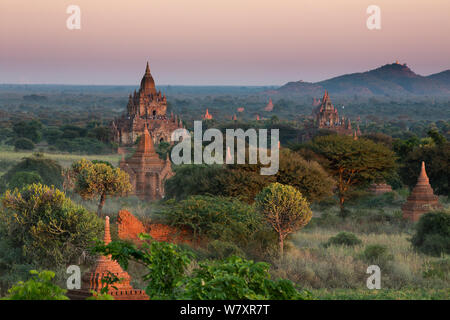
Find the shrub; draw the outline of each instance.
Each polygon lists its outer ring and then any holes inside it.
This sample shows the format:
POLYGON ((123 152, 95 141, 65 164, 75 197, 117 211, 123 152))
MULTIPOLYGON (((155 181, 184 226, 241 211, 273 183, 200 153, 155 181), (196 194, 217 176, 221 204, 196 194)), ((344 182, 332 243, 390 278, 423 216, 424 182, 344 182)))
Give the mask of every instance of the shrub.
POLYGON ((388 249, 386 246, 377 244, 372 244, 374 245, 369 245, 367 246, 362 254, 362 257, 367 263, 372 264, 383 266, 388 262, 393 260, 393 255, 389 254, 388 249))
POLYGON ((15 140, 14 143, 15 150, 32 150, 35 148, 35 144, 30 139, 26 138, 19 138, 15 140))
POLYGON ((336 236, 329 238, 329 240, 325 243, 325 247, 327 247, 331 245, 337 245, 354 246, 359 245, 363 242, 355 236, 353 233, 347 232, 341 232, 336 235, 336 236))
MULTIPOLYGON (((1 200, 4 210, 0 212, 0 238, 6 239, 10 250, 19 250, 21 259, 14 264, 34 264, 44 268, 52 268, 70 263, 77 259, 92 240, 100 235, 102 231, 102 221, 93 214, 82 207, 74 204, 70 199, 66 198, 64 193, 57 189, 37 184, 32 184, 21 190, 7 191, 1 200)), ((2 268, 10 269, 14 265, 0 266, 2 268)), ((0 252, 0 261, 4 255, 8 252, 0 252)))
POLYGON ((20 189, 30 184, 37 183, 43 183, 42 179, 38 173, 34 172, 28 172, 24 171, 26 172, 16 172, 9 182, 8 184, 8 188, 13 189, 17 188, 20 189))
POLYGON ((3 300, 70 300, 66 295, 65 297, 66 290, 59 287, 52 282, 52 280, 55 276, 55 273, 51 271, 45 271, 39 272, 35 270, 31 270, 30 273, 32 276, 32 278, 25 282, 21 281, 8 290, 8 295, 3 300))
POLYGON ((423 273, 424 278, 439 278, 449 282, 450 278, 450 259, 448 258, 444 258, 446 259, 442 259, 435 261, 430 262, 426 264, 425 265, 425 269, 423 273))
POLYGON ((298 292, 290 280, 280 279, 276 281, 272 280, 268 270, 270 266, 268 263, 260 262, 255 262, 232 256, 225 260, 202 262, 199 263, 199 267, 194 270, 192 275, 184 281, 184 291, 181 296, 183 299, 206 300, 278 300, 302 300, 310 298, 308 294, 298 292))
POLYGON ((8 187, 8 183, 13 179, 14 175, 18 172, 32 172, 38 174, 42 180, 42 184, 50 186, 54 186, 61 189, 63 180, 62 173, 62 167, 55 161, 51 159, 46 158, 39 153, 35 153, 30 157, 25 157, 18 163, 9 169, 1 178, 4 184, 8 187))
POLYGON ((450 251, 450 215, 448 211, 438 211, 436 212, 432 212, 422 215, 416 227, 416 232, 411 240, 412 245, 417 251, 434 256, 439 256, 444 253, 449 255, 450 251))
POLYGON ((223 245, 227 242, 228 250, 218 250, 219 243, 210 247, 220 255, 224 254, 229 251, 231 243, 237 246, 235 253, 248 248, 255 242, 260 243, 262 247, 267 249, 276 240, 273 231, 269 237, 266 233, 271 231, 268 225, 265 224, 260 214, 255 210, 253 206, 235 199, 223 197, 205 196, 191 196, 184 200, 177 202, 173 201, 167 202, 168 206, 162 213, 169 224, 181 229, 186 228, 191 230, 195 239, 209 239, 210 241, 217 240, 223 245))

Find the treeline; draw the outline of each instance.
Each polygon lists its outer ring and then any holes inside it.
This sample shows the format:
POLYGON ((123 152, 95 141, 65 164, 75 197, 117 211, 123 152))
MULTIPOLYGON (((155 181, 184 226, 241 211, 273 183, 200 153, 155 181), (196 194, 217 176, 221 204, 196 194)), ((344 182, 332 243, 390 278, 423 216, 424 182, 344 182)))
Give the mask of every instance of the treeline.
POLYGON ((59 151, 72 153, 95 154, 105 154, 113 152, 116 146, 111 143, 111 135, 109 127, 101 124, 95 121, 91 121, 84 127, 73 125, 51 126, 46 126, 37 120, 32 120, 28 121, 20 121, 13 124, 11 128, 0 128, 0 143, 14 146, 15 150, 34 150, 37 146, 45 147, 50 151, 59 151))

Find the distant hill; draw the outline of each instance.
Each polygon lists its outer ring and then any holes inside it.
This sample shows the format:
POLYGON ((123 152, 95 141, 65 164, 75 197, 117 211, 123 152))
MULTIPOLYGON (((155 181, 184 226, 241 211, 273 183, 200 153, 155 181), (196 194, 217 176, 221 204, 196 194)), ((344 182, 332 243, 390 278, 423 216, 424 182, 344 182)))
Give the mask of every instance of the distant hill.
POLYGON ((319 96, 326 89, 332 94, 355 95, 388 95, 392 96, 413 95, 450 95, 450 70, 445 71, 428 76, 422 76, 415 73, 405 64, 392 63, 366 72, 349 74, 314 83, 310 83, 301 81, 295 82, 290 82, 279 88, 276 92, 282 94, 299 94, 319 96))

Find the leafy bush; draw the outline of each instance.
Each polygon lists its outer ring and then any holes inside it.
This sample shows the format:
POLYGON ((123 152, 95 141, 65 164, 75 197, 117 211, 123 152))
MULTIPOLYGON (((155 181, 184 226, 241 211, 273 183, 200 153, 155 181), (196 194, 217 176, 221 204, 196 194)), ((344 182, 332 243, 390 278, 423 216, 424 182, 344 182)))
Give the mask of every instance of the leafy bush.
POLYGON ((51 280, 55 277, 55 273, 51 271, 45 271, 39 272, 35 270, 31 270, 30 273, 33 277, 25 282, 21 281, 8 290, 8 295, 3 300, 70 300, 65 294, 67 290, 61 288, 54 284, 51 280))
POLYGON ((181 295, 183 299, 206 300, 294 300, 301 300, 309 298, 308 294, 298 292, 291 281, 282 279, 276 281, 272 280, 268 270, 270 266, 268 263, 246 260, 236 256, 232 256, 227 259, 223 260, 203 262, 199 262, 199 267, 195 269, 190 277, 183 281, 184 291, 181 295))
POLYGON ((435 212, 432 212, 422 215, 416 227, 416 232, 412 238, 411 242, 415 249, 423 253, 434 256, 439 256, 444 253, 449 255, 450 251, 450 215, 448 211, 439 211, 435 212))
MULTIPOLYGON (((255 242, 259 242, 264 247, 268 247, 275 242, 275 234, 271 237, 264 233, 270 231, 269 226, 262 221, 262 216, 255 210, 253 206, 235 199, 231 198, 207 196, 192 196, 184 200, 178 202, 172 201, 168 202, 168 207, 162 212, 168 223, 178 228, 187 228, 191 230, 195 239, 200 239, 219 240, 222 244, 226 243, 235 245, 241 250, 245 250, 255 242)), ((230 250, 227 249, 220 254, 230 250)), ((236 255, 239 251, 234 251, 236 255)))
MULTIPOLYGON (((66 198, 64 193, 53 187, 52 188, 38 184, 32 184, 19 191, 7 191, 1 200, 4 210, 0 212, 0 238, 4 238, 9 246, 9 250, 19 250, 21 258, 14 264, 33 264, 43 268, 52 268, 70 263, 77 259, 92 240, 100 235, 102 231, 102 221, 93 214, 82 207, 74 204, 70 199, 66 198)), ((1 265, 2 269, 9 270, 13 265, 1 265)), ((0 255, 0 260, 8 253, 3 251, 0 255)))
POLYGON ((26 138, 19 138, 15 140, 14 143, 15 150, 32 150, 35 148, 35 144, 30 139, 26 138))
POLYGON ((325 243, 325 247, 327 247, 331 245, 337 245, 354 246, 359 245, 363 242, 355 236, 353 233, 347 232, 341 232, 336 235, 336 236, 329 238, 329 240, 325 243))
POLYGON ((38 173, 29 171, 31 172, 24 171, 26 172, 16 172, 9 182, 7 186, 11 189, 15 189, 16 188, 20 189, 30 184, 37 183, 43 183, 42 179, 38 173))
POLYGON ((362 255, 363 260, 370 264, 373 264, 381 266, 385 266, 387 262, 392 261, 393 259, 393 255, 389 254, 388 249, 386 246, 377 244, 372 244, 374 245, 368 245, 363 252, 362 255))
POLYGON ((55 161, 51 159, 45 158, 42 154, 36 153, 30 157, 26 157, 22 159, 22 161, 18 163, 9 169, 1 178, 4 186, 5 184, 7 189, 9 187, 9 183, 17 172, 32 172, 38 174, 41 178, 43 184, 50 186, 54 186, 61 189, 63 180, 62 173, 62 167, 55 161))

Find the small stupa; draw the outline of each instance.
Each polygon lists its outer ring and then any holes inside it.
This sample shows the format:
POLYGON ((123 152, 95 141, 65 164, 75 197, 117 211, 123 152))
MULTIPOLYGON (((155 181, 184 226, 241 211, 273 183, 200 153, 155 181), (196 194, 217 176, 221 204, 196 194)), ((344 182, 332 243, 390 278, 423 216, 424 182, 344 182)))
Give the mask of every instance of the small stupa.
POLYGON ((442 208, 442 204, 439 203, 438 197, 434 194, 432 189, 429 183, 429 179, 426 173, 425 167, 425 163, 423 161, 422 164, 421 171, 417 183, 412 192, 408 198, 406 203, 402 205, 403 218, 408 219, 412 221, 418 221, 421 215, 428 212, 438 209, 442 208))
POLYGON ((207 108, 206 111, 206 112, 204 116, 203 115, 203 119, 208 120, 214 119, 213 118, 212 116, 209 112, 207 108))
MULTIPOLYGON (((69 290, 68 297, 73 300, 78 300, 85 299, 92 295, 92 291, 99 293, 104 286, 102 279, 112 274, 122 280, 118 283, 115 283, 109 287, 108 294, 114 297, 115 300, 150 300, 143 290, 138 290, 133 288, 130 283, 131 279, 130 275, 121 268, 119 264, 108 256, 99 256, 93 269, 89 272, 83 275, 81 280, 81 289, 77 290, 69 290)), ((105 245, 109 244, 111 241, 109 219, 108 215, 105 219, 105 228, 104 241, 105 245)))
POLYGON ((271 98, 270 97, 269 102, 264 109, 266 111, 273 111, 274 106, 271 98))

